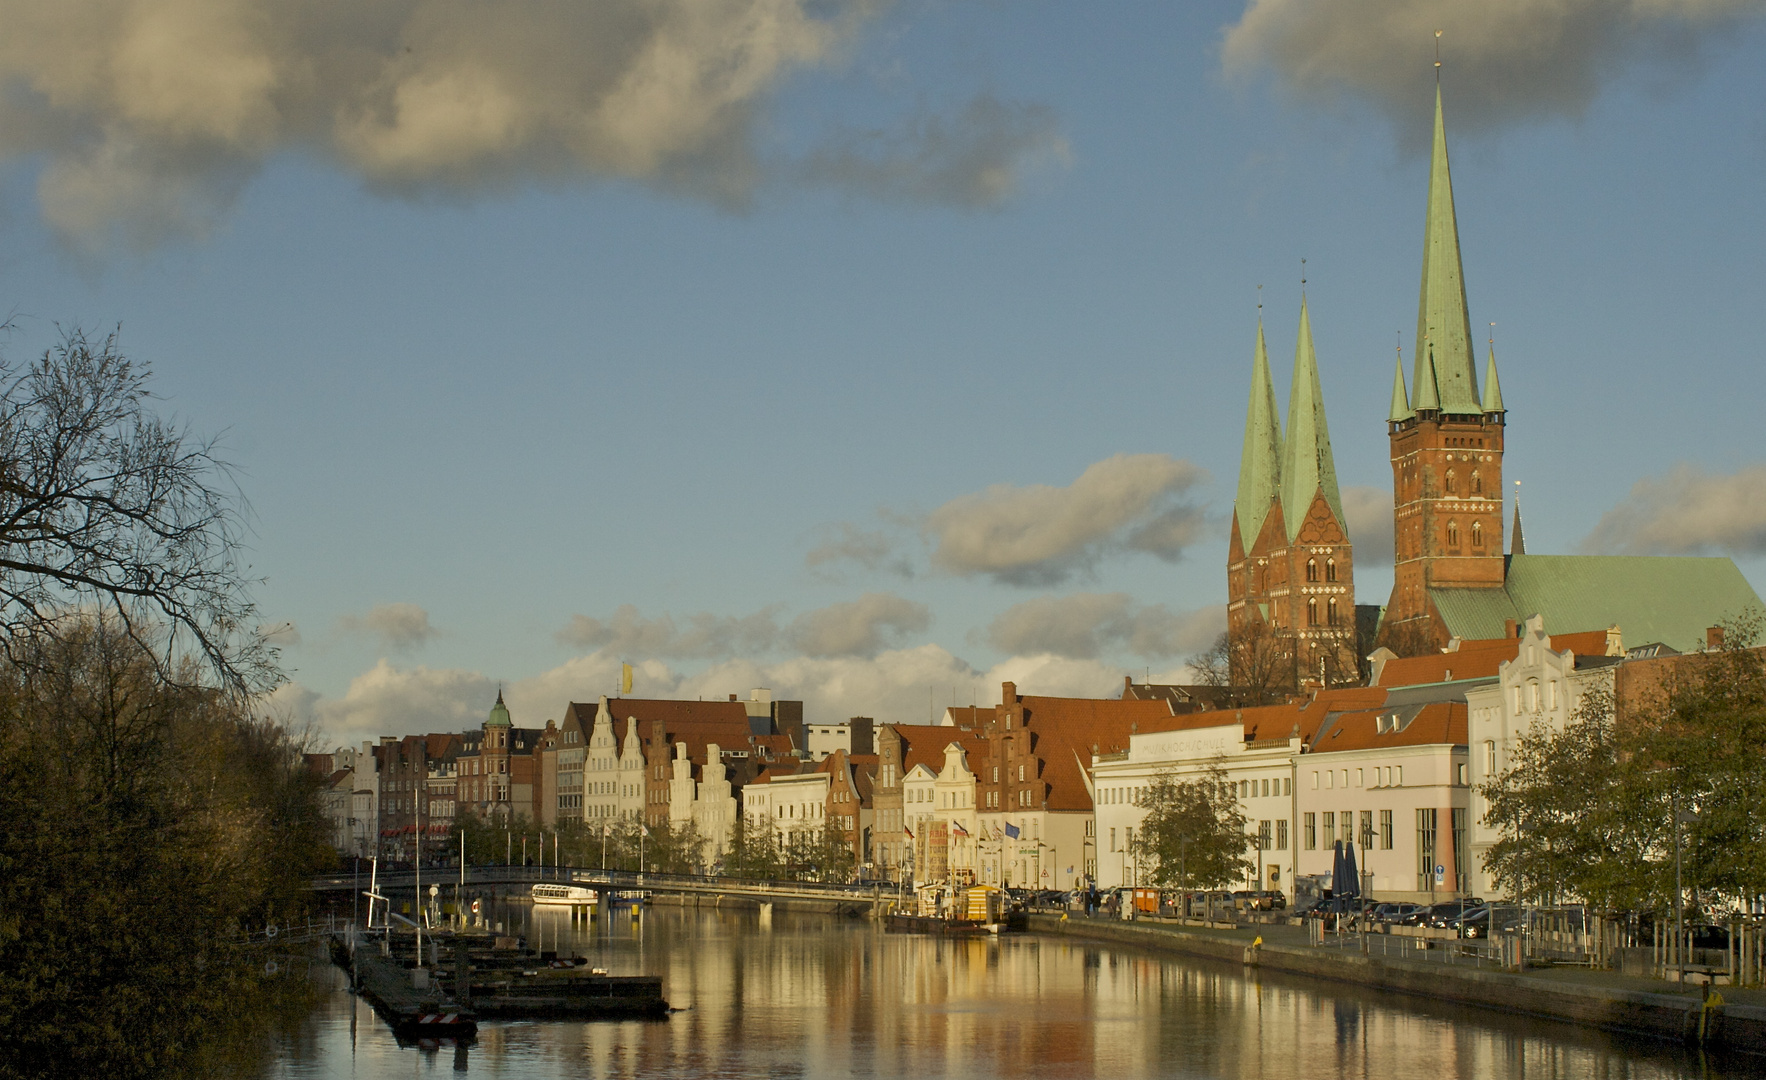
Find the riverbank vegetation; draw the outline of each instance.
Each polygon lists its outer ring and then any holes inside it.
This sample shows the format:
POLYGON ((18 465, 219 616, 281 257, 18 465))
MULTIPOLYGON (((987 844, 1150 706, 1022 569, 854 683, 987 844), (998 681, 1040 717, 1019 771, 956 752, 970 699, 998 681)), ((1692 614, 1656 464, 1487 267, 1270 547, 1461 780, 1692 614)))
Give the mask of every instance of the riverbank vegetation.
POLYGON ((145 371, 117 353, 115 339, 91 340, 76 332, 25 369, 0 363, 0 1024, 9 1052, 0 1057, 0 1076, 177 1076, 237 1065, 235 1035, 251 1036, 289 988, 273 977, 266 929, 304 911, 309 877, 332 858, 313 780, 303 771, 296 738, 253 708, 279 678, 274 653, 255 632, 255 614, 239 561, 239 501, 211 444, 199 443, 153 413, 145 371))

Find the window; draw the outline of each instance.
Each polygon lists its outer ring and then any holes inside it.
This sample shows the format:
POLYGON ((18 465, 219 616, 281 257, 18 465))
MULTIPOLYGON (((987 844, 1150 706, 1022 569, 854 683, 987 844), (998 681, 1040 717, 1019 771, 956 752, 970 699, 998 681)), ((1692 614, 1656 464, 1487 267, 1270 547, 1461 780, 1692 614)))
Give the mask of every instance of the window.
POLYGON ((1349 787, 1348 772, 1347 768, 1340 771, 1340 786, 1347 788, 1349 787))
POLYGON ((1331 626, 1337 626, 1339 623, 1338 600, 1334 597, 1327 599, 1327 623, 1331 626))
POLYGON ((1315 791, 1319 789, 1319 772, 1315 771, 1311 772, 1312 783, 1312 787, 1315 791))
POLYGON ((1471 537, 1473 548, 1483 548, 1483 542, 1482 527, 1480 522, 1473 522, 1471 529, 1471 537))
POLYGON ((1341 833, 1340 838, 1346 843, 1352 842, 1355 838, 1354 811, 1342 811, 1339 816, 1340 829, 1341 833))
POLYGON ((1434 872, 1438 818, 1438 811, 1434 808, 1417 808, 1416 813, 1417 845, 1417 892, 1430 892, 1434 890, 1434 872))
POLYGON ((1539 684, 1537 680, 1530 680, 1527 684, 1527 704, 1529 712, 1537 712, 1540 708, 1540 699, 1539 684))
POLYGON ((1494 778, 1497 770, 1496 743, 1492 740, 1486 740, 1484 744, 1484 766, 1486 778, 1494 778))
POLYGON ((1026 777, 1026 767, 1024 764, 1020 764, 1018 768, 1018 780, 1021 782, 1025 781, 1026 777))
POLYGON ((1365 810, 1359 813, 1359 842, 1364 851, 1374 845, 1374 826, 1373 811, 1365 810))
POLYGON ((1382 850, 1392 850, 1394 842, 1393 812, 1389 810, 1381 810, 1380 815, 1380 846, 1382 850))
POLYGON ((1398 766, 1394 768, 1394 784, 1397 786, 1403 786, 1402 766, 1398 766))
POLYGON ((1459 545, 1459 533, 1457 521, 1451 520, 1447 524, 1446 532, 1447 540, 1447 546, 1451 549, 1457 549, 1459 545))
POLYGON ((1307 622, 1309 626, 1315 626, 1319 625, 1318 618, 1318 603, 1316 598, 1309 598, 1307 601, 1307 622))
POLYGON ((1475 470, 1470 479, 1470 493, 1473 495, 1481 495, 1483 490, 1481 475, 1475 470))
POLYGON ((1335 582, 1338 580, 1337 573, 1337 565, 1334 558, 1329 558, 1326 564, 1326 582, 1335 582))
POLYGON ((1468 813, 1466 808, 1452 808, 1451 813, 1452 840, 1454 856, 1451 871, 1453 875, 1452 882, 1454 889, 1459 890, 1467 887, 1465 852, 1465 835, 1468 813))
POLYGON ((1461 786, 1467 786, 1469 783, 1469 765, 1463 762, 1456 765, 1457 783, 1461 786))
POLYGON ((1457 495, 1456 478, 1455 470, 1449 469, 1445 476, 1445 485, 1444 490, 1447 495, 1457 495))
POLYGON ((1360 787, 1364 786, 1364 770, 1358 768, 1356 771, 1356 786, 1360 787))
POLYGON ((1324 774, 1325 782, 1325 788, 1328 790, 1334 788, 1335 770, 1326 770, 1324 774))
POLYGON ((1278 819, 1276 822, 1275 845, 1276 850, 1287 850, 1289 846, 1289 823, 1287 819, 1278 819))
POLYGON ((1260 820, 1257 835, 1259 851, 1270 850, 1273 837, 1271 827, 1273 823, 1269 820, 1260 820))
POLYGON ((1284 778, 1282 782, 1283 784, 1283 795, 1291 796, 1291 778, 1284 778))
POLYGON ((992 767, 992 782, 998 783, 1000 778, 1000 769, 997 765, 992 767))
POLYGON ((1331 842, 1335 840, 1335 827, 1336 817, 1334 812, 1324 812, 1322 815, 1322 833, 1327 843, 1331 842))
POLYGON ((1270 782, 1267 778, 1261 781, 1261 792, 1262 796, 1266 797, 1270 796, 1270 782))
POLYGON ((1558 691, 1559 683, 1555 679, 1547 683, 1547 708, 1553 710, 1558 709, 1558 691))
POLYGON ((1302 815, 1303 846, 1305 850, 1317 850, 1317 838, 1316 815, 1310 811, 1302 815))
POLYGON ((1317 582, 1319 579, 1319 567, 1316 559, 1309 559, 1306 565, 1305 576, 1307 582, 1317 582))

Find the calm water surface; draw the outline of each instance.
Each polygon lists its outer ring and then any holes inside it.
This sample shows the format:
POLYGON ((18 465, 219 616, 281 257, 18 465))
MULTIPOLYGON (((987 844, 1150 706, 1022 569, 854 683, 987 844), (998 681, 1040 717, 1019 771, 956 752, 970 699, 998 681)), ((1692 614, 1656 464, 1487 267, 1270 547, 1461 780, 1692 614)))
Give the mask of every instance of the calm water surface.
POLYGON ((1677 1048, 1481 1011, 1412 1004, 1398 997, 1219 965, 1027 935, 984 940, 942 940, 885 933, 865 920, 657 906, 632 919, 574 927, 564 914, 515 908, 505 912, 534 942, 587 956, 616 974, 659 974, 677 1014, 656 1022, 486 1024, 472 1048, 401 1047, 368 1006, 349 995, 339 973, 317 975, 332 988, 298 1033, 279 1039, 266 1078, 381 1078, 465 1075, 531 1078, 673 1077, 1078 1078, 1098 1077, 1297 1078, 1668 1078, 1761 1075, 1766 1060, 1711 1062, 1677 1048))

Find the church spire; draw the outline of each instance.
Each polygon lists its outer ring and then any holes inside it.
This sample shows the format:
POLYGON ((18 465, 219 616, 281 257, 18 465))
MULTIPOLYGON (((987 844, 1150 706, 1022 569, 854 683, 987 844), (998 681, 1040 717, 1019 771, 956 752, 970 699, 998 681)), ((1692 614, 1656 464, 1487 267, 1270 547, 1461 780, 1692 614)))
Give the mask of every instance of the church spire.
POLYGON ((1388 418, 1389 422, 1401 422, 1415 416, 1415 411, 1410 408, 1402 370, 1402 359, 1401 348, 1399 348, 1395 366, 1394 380, 1390 410, 1388 418))
POLYGON ((1268 515, 1272 502, 1279 494, 1282 437, 1262 323, 1259 317, 1255 346, 1253 373, 1238 491, 1235 506, 1243 548, 1248 551, 1253 547, 1268 515))
POLYGON ((1421 399, 1425 391, 1425 365, 1433 365, 1433 378, 1426 381, 1440 402, 1434 407, 1447 414, 1476 414, 1482 412, 1474 368, 1459 242, 1450 176, 1440 88, 1437 84, 1427 218, 1418 317, 1414 407, 1420 411, 1426 408, 1421 399))
POLYGON ((1303 296, 1281 476, 1282 509, 1290 542, 1297 535, 1314 498, 1321 492, 1340 523, 1344 518, 1329 437, 1306 301, 1303 296))
POLYGON ((1510 556, 1526 554, 1523 534, 1520 501, 1520 482, 1516 480, 1515 485, 1516 489, 1513 522, 1511 533, 1511 545, 1510 556))
POLYGON ((1501 413, 1505 411, 1497 373, 1493 342, 1490 345, 1484 382, 1482 409, 1485 414, 1501 413))

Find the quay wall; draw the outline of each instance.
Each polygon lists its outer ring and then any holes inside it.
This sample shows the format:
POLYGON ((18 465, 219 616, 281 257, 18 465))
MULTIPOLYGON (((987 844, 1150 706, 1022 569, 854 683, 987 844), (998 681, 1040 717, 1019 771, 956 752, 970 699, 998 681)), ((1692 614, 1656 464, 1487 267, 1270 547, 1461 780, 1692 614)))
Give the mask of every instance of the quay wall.
MULTIPOLYGON (((1054 916, 1032 916, 1031 930, 1046 934, 1118 943, 1357 985, 1432 999, 1678 1041, 1695 1040, 1700 1013, 1699 997, 1585 985, 1512 973, 1298 946, 1263 944, 1252 961, 1246 962, 1247 940, 1186 931, 1176 927, 1116 921, 1060 919, 1054 916)), ((1710 1026, 1707 1046, 1766 1054, 1766 1007, 1725 1004, 1710 1026)))

